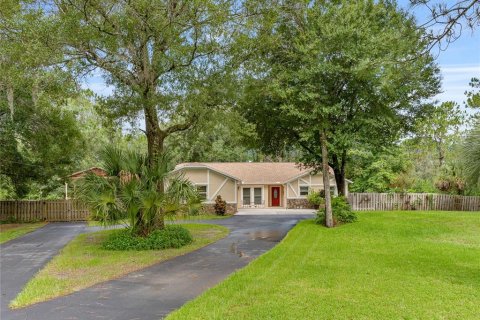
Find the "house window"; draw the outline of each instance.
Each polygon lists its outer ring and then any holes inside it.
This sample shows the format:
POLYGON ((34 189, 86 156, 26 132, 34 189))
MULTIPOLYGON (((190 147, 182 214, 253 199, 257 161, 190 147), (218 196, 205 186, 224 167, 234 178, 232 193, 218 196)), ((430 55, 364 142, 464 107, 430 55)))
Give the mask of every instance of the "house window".
POLYGON ((251 193, 250 188, 243 188, 243 204, 246 205, 250 205, 251 200, 250 191, 251 193))
POLYGON ((198 193, 201 200, 207 200, 207 185, 197 185, 196 187, 197 193, 198 193))
POLYGON ((261 205, 262 203, 262 188, 254 188, 254 204, 257 205, 261 205))
POLYGON ((300 196, 307 196, 309 193, 309 186, 300 186, 300 196))

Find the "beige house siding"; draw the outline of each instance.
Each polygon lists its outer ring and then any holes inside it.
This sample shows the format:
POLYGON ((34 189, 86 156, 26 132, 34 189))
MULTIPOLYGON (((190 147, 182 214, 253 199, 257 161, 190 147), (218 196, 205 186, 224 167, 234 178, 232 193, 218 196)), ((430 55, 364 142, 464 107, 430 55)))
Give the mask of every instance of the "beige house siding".
POLYGON ((198 169, 193 168, 189 169, 184 169, 180 171, 185 175, 183 176, 194 184, 199 184, 204 185, 202 184, 208 185, 208 174, 206 169, 198 169))
MULTIPOLYGON (((286 193, 286 199, 305 199, 308 197, 300 194, 300 186, 308 186, 310 191, 316 191, 323 190, 323 177, 322 173, 318 173, 314 175, 308 173, 303 176, 301 176, 291 181, 286 183, 287 192, 286 193)), ((330 186, 335 188, 334 194, 338 194, 336 187, 336 183, 333 177, 330 181, 330 186)))
POLYGON ((234 180, 221 174, 211 170, 207 170, 209 171, 209 178, 210 184, 208 189, 209 201, 214 201, 218 194, 226 201, 230 203, 236 202, 235 185, 236 184, 234 180))
POLYGON ((236 182, 232 179, 212 170, 204 168, 186 168, 181 170, 185 178, 192 182, 195 185, 207 185, 207 198, 206 202, 214 202, 216 195, 221 195, 223 199, 229 203, 236 203, 236 182))
MULTIPOLYGON (((212 168, 211 167, 184 167, 179 170, 183 175, 195 185, 203 185, 207 186, 207 199, 204 203, 210 205, 214 203, 216 195, 221 195, 223 199, 233 206, 238 208, 249 207, 254 207, 272 208, 271 195, 272 191, 272 187, 280 187, 280 207, 287 208, 295 208, 308 206, 306 195, 300 195, 300 187, 305 186, 309 186, 309 192, 323 189, 323 177, 321 172, 313 175, 307 172, 287 182, 271 184, 264 184, 256 183, 242 185, 240 180, 234 176, 227 173, 219 172, 212 168), (262 192, 262 204, 254 204, 254 188, 261 188, 262 192), (243 198, 243 188, 250 188, 250 204, 244 205, 243 198)), ((330 182, 334 190, 334 194, 338 194, 333 176, 330 182)))

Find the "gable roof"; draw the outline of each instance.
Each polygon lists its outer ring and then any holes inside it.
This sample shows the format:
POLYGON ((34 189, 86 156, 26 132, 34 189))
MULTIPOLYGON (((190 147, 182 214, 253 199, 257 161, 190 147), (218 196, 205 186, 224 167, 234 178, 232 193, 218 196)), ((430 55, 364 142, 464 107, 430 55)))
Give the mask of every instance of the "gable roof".
POLYGON ((189 163, 182 163, 176 166, 175 171, 187 168, 203 168, 210 169, 232 178, 245 184, 282 184, 313 171, 313 169, 300 168, 298 164, 293 162, 191 162, 189 163))
POLYGON ((75 180, 75 179, 83 177, 87 174, 90 173, 92 173, 102 177, 107 176, 107 172, 103 169, 99 167, 91 167, 91 168, 76 172, 68 176, 70 178, 75 180))

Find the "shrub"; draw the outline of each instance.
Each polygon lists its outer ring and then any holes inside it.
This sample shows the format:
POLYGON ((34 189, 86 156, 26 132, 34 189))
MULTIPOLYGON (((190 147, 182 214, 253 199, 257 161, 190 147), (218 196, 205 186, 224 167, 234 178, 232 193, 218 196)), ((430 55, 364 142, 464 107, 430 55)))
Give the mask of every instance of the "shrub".
POLYGON ((215 200, 214 210, 217 215, 225 215, 226 211, 226 201, 223 200, 221 196, 222 195, 218 195, 215 200))
POLYGON ((189 205, 188 208, 188 215, 193 216, 198 216, 200 214, 201 204, 196 204, 192 205, 189 205))
POLYGON ((310 193, 309 194, 307 198, 308 202, 314 206, 316 208, 317 208, 321 205, 323 205, 325 201, 323 197, 322 199, 320 192, 316 192, 314 191, 310 193))
POLYGON ((198 197, 193 197, 187 201, 186 206, 187 208, 186 213, 191 216, 196 216, 200 214, 200 211, 202 207, 202 203, 201 199, 197 196, 198 197))
POLYGON ((164 229, 152 231, 146 238, 134 235, 128 228, 116 231, 109 235, 102 245, 103 248, 109 250, 157 250, 171 248, 178 248, 191 243, 193 239, 189 231, 184 227, 177 225, 168 225, 164 229))
MULTIPOLYGON (((341 196, 332 198, 332 211, 335 224, 342 223, 348 223, 353 222, 357 220, 356 214, 352 211, 350 206, 346 200, 344 196, 341 196)), ((321 224, 325 224, 325 209, 323 208, 318 210, 316 220, 315 218, 316 223, 321 224)))

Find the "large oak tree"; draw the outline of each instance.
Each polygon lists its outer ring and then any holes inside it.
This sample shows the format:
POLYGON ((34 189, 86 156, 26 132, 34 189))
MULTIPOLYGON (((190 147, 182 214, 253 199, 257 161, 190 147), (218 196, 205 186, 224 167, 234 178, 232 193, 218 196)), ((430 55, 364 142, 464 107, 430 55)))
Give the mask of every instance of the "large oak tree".
MULTIPOLYGON (((418 32, 413 19, 389 2, 314 1, 310 2, 296 1, 282 7, 251 35, 258 49, 257 62, 250 65, 251 76, 247 81, 244 104, 246 116, 256 124, 258 133, 263 139, 264 150, 273 152, 288 144, 300 145, 305 151, 302 163, 328 171, 328 163, 333 168, 339 192, 344 193, 346 163, 352 146, 359 143, 375 146, 389 143, 397 138, 402 131, 411 125, 411 120, 422 110, 422 101, 438 92, 438 70, 430 56, 416 54, 423 51, 427 43, 422 40, 422 34, 418 32)), ((328 216, 328 193, 326 194, 327 225, 331 226, 328 216)), ((329 179, 325 173, 324 188, 329 188, 329 179)))
POLYGON ((78 75, 90 72, 99 73, 105 78, 106 82, 114 87, 114 93, 103 101, 105 113, 114 118, 127 118, 133 121, 144 118, 143 128, 147 136, 149 160, 153 161, 163 152, 165 139, 171 134, 191 128, 201 112, 197 109, 209 105, 208 97, 202 94, 203 90, 209 86, 209 77, 218 72, 226 61, 221 55, 228 39, 228 34, 232 29, 229 21, 236 13, 233 1, 224 0, 220 1, 202 0, 191 1, 171 0, 147 0, 127 1, 99 0, 58 0, 45 2, 39 9, 43 15, 40 27, 51 31, 44 40, 46 44, 50 43, 61 44, 63 55, 61 62, 75 69, 78 75))

